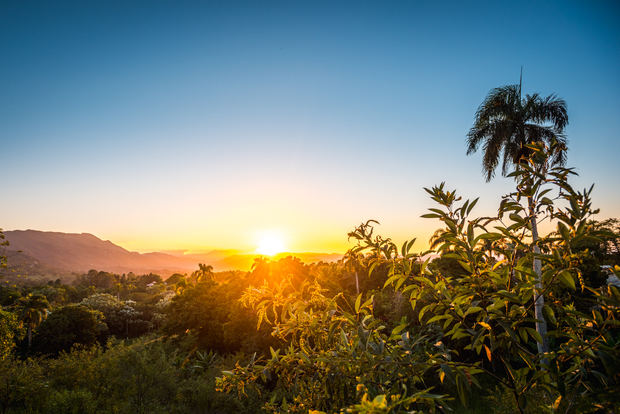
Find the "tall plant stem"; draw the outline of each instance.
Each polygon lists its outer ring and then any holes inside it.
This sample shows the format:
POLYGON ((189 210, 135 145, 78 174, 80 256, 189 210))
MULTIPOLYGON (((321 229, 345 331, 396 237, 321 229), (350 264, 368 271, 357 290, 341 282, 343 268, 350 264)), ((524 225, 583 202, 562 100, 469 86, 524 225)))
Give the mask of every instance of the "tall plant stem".
POLYGON ((541 262, 538 256, 541 252, 538 243, 539 238, 537 224, 535 206, 533 198, 530 196, 528 199, 528 203, 530 219, 532 231, 533 253, 535 254, 533 261, 533 269, 536 276, 536 281, 534 293, 535 312, 536 324, 536 330, 542 339, 542 343, 537 343, 537 346, 539 354, 547 353, 549 350, 549 345, 547 335, 547 324, 543 312, 544 302, 544 298, 542 294, 543 289, 542 280, 542 275, 541 262))

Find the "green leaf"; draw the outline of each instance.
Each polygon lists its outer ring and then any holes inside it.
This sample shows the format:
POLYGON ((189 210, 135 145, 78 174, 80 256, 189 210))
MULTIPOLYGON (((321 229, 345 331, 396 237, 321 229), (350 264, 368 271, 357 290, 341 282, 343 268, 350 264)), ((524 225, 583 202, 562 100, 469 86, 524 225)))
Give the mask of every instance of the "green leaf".
POLYGON ((481 307, 476 306, 472 306, 467 309, 463 316, 468 316, 466 315, 473 314, 479 312, 483 310, 481 307))
POLYGON ((565 270, 563 270, 559 273, 558 277, 561 283, 570 289, 575 290, 576 289, 574 279, 572 275, 569 271, 565 270))
POLYGON ((424 314, 432 307, 434 307, 434 304, 430 304, 425 306, 419 311, 418 316, 419 321, 421 322, 424 314))
POLYGON ((467 272, 472 273, 472 269, 469 263, 461 260, 458 261, 462 268, 467 271, 467 272))
POLYGON ((463 406, 467 407, 467 396, 465 386, 466 381, 464 380, 462 375, 457 375, 456 379, 457 391, 460 400, 463 406))
POLYGON ((357 297, 356 299, 354 308, 356 313, 359 313, 360 306, 361 304, 362 294, 360 293, 357 297))
POLYGON ((523 224, 525 221, 522 217, 515 213, 511 213, 509 216, 510 219, 515 222, 521 224, 523 224))
POLYGON ((544 305, 543 309, 543 313, 545 317, 548 321, 554 325, 557 325, 557 321, 553 310, 549 305, 544 305))
POLYGON ((570 234, 569 230, 563 223, 559 222, 558 224, 558 228, 559 232, 564 240, 568 242, 570 241, 570 234))
POLYGON ((475 198, 468 207, 466 212, 467 216, 471 211, 475 205, 476 205, 479 199, 480 198, 475 198))
POLYGON ((374 295, 371 295, 360 307, 360 309, 362 309, 366 307, 371 305, 373 303, 374 299, 374 295))
POLYGON ((371 276, 374 270, 380 263, 379 261, 375 261, 370 267, 368 273, 369 276, 371 276))
POLYGON ((535 329, 531 328, 527 327, 529 328, 525 328, 532 338, 538 342, 538 343, 542 343, 543 341, 542 337, 540 335, 535 329))
POLYGON ((492 240, 492 241, 501 239, 504 236, 500 235, 502 234, 491 232, 487 233, 484 233, 478 236, 477 239, 478 240, 492 240))
POLYGON ((428 324, 445 319, 452 318, 450 315, 436 315, 429 319, 426 323, 428 324))
POLYGON ((407 326, 407 323, 401 323, 401 324, 395 327, 392 331, 391 335, 397 335, 401 333, 407 326))

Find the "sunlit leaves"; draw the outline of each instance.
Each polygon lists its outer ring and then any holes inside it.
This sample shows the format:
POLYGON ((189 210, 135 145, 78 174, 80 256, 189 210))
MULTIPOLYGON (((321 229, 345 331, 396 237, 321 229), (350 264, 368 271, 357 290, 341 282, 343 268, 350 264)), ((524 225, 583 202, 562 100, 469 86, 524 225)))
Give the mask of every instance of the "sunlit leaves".
POLYGON ((592 255, 581 245, 605 239, 587 220, 597 211, 591 207, 590 190, 574 191, 566 179, 574 172, 553 164, 554 149, 539 143, 527 146, 533 157, 523 160, 513 175, 518 190, 503 197, 496 217, 470 217, 477 200, 464 200, 453 190, 447 190, 445 184, 424 189, 437 205, 422 216, 441 224, 431 239, 431 252, 412 254, 413 239, 398 248, 391 240, 375 234, 375 221, 364 222, 348 235, 358 243, 347 254, 347 262, 371 274, 377 269, 388 269, 384 288, 373 293, 391 292, 409 301, 412 319, 386 320, 376 317, 375 299, 370 292, 328 297, 320 286, 309 282, 298 285, 283 283, 249 291, 245 299, 273 328, 273 333, 289 345, 279 353, 272 351, 270 359, 237 370, 233 378, 259 388, 269 379, 277 382, 270 406, 302 411, 300 406, 327 412, 346 409, 350 412, 405 412, 409 410, 429 411, 452 404, 468 405, 471 392, 480 386, 480 377, 497 384, 513 398, 515 412, 533 405, 567 409, 565 401, 608 393, 618 382, 612 371, 601 373, 602 367, 618 365, 617 318, 620 294, 615 287, 593 289, 589 284, 583 268, 592 255), (550 322, 551 351, 543 355, 536 348, 544 340, 535 328, 542 316, 550 322), (535 220, 556 219, 558 231, 534 239, 535 220), (541 314, 534 312, 535 299, 543 295, 547 298, 541 314), (588 313, 576 303, 576 294, 588 299, 588 313), (532 399, 534 391, 553 397, 548 402, 532 399), (542 263, 540 275, 532 268, 535 261, 542 263))

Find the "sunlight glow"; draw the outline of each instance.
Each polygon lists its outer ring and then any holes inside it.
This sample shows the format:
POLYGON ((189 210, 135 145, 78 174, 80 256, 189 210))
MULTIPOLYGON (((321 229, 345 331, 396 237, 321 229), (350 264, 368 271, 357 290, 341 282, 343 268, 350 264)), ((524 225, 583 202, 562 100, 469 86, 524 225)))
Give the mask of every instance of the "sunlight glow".
POLYGON ((272 256, 282 252, 285 250, 285 246, 284 239, 283 235, 279 232, 275 231, 264 231, 259 234, 257 246, 256 253, 267 256, 272 256))

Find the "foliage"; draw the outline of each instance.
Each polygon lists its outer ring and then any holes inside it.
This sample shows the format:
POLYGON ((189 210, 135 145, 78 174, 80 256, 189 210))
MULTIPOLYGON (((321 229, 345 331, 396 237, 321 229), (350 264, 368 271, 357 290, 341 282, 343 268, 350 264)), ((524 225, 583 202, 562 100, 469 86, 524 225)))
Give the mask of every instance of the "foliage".
POLYGON ((174 273, 169 277, 165 280, 166 285, 176 285, 182 282, 186 282, 186 276, 178 273, 174 273))
POLYGON ((169 335, 191 335, 195 338, 197 347, 221 352, 233 352, 241 350, 266 351, 273 342, 266 331, 256 331, 256 316, 241 306, 238 301, 241 296, 243 288, 230 283, 218 283, 211 279, 188 287, 179 294, 171 298, 164 311, 166 316, 162 330, 169 335))
POLYGON ((0 360, 10 357, 13 349, 16 345, 16 341, 20 339, 23 335, 23 331, 19 327, 19 322, 17 317, 18 316, 11 312, 0 309, 0 360))
POLYGON ((8 239, 7 241, 2 230, 2 228, 0 228, 0 249, 2 249, 0 256, 0 268, 3 268, 7 266, 7 258, 5 254, 4 256, 4 248, 9 245, 8 239))
POLYGON ((247 364, 238 364, 217 381, 223 391, 237 393, 241 396, 259 394, 267 402, 263 408, 269 411, 305 412, 309 409, 326 410, 332 412, 351 406, 355 401, 387 397, 391 408, 407 409, 414 406, 430 409, 441 396, 430 393, 425 381, 425 376, 434 358, 444 359, 433 346, 432 334, 412 336, 408 330, 406 320, 390 331, 372 313, 373 297, 362 300, 361 293, 353 303, 349 303, 341 294, 327 298, 318 282, 305 282, 299 287, 288 277, 279 284, 272 287, 267 284, 247 291, 243 300, 255 309, 259 317, 259 326, 264 321, 273 326, 273 335, 289 345, 277 350, 271 349, 270 358, 251 358, 247 364))
POLYGON ((107 272, 99 271, 92 269, 86 274, 82 275, 76 279, 76 283, 88 286, 93 286, 97 288, 104 289, 111 289, 114 285, 116 281, 116 278, 114 274, 107 272))
POLYGON ((216 393, 214 383, 215 375, 227 361, 215 357, 209 365, 200 365, 202 358, 182 355, 174 344, 163 342, 157 338, 148 337, 130 343, 122 341, 107 343, 105 351, 102 347, 75 348, 68 352, 62 352, 55 358, 22 360, 11 358, 0 360, 0 413, 26 412, 31 413, 131 414, 138 413, 257 413, 257 407, 253 401, 241 402, 229 396, 216 393))
POLYGON ((97 311, 91 310, 84 306, 80 305, 68 305, 55 310, 50 315, 40 326, 35 336, 35 347, 38 352, 45 354, 57 354, 62 351, 67 351, 76 344, 80 344, 86 346, 94 345, 101 336, 107 329, 105 324, 103 315, 97 311))
POLYGON ((199 269, 191 274, 191 278, 195 283, 213 281, 213 266, 199 263, 199 269))
POLYGON ((503 158, 502 169, 503 175, 507 175, 511 166, 516 168, 515 174, 508 174, 518 180, 516 198, 527 198, 529 215, 525 218, 531 224, 532 249, 535 254, 532 261, 535 278, 533 293, 535 297, 534 312, 536 320, 535 329, 542 339, 537 346, 539 354, 549 352, 546 317, 543 315, 544 301, 542 282, 538 225, 538 208, 547 203, 540 199, 544 193, 540 193, 541 184, 545 182, 546 169, 553 165, 563 165, 566 158, 566 139, 563 132, 568 122, 566 103, 554 95, 543 98, 536 94, 522 98, 522 84, 494 88, 478 109, 474 125, 468 133, 468 154, 474 153, 483 142, 483 170, 488 182, 492 178, 501 156, 503 158), (540 154, 531 146, 536 142, 548 149, 544 162, 534 161, 540 154), (524 172, 528 169, 533 171, 524 172))
POLYGON ((538 142, 543 142, 550 146, 553 141, 558 143, 552 155, 554 164, 563 164, 565 160, 566 139, 563 132, 568 122, 567 110, 565 101, 552 95, 543 98, 539 94, 527 95, 522 99, 522 83, 518 85, 509 85, 493 89, 477 110, 474 125, 470 130, 467 137, 467 155, 475 152, 482 143, 484 149, 483 160, 483 171, 488 182, 493 176, 496 168, 502 157, 502 171, 504 175, 508 174, 511 167, 519 164, 522 159, 526 159, 531 155, 528 145, 538 142))
POLYGON ((28 359, 23 361, 11 356, 11 357, 0 359, 0 382, 1 386, 0 399, 0 413, 4 414, 12 412, 41 412, 41 397, 45 392, 46 388, 43 380, 44 370, 43 366, 36 360, 28 359))
MULTIPOLYGON (((158 274, 117 274, 94 270, 77 277, 72 287, 60 281, 0 288, 0 369, 0 412, 41 413, 328 413, 468 413, 488 411, 496 413, 612 413, 620 403, 620 356, 618 256, 619 225, 616 219, 596 221, 591 188, 577 191, 568 183, 575 170, 563 167, 566 140, 563 133, 568 121, 565 102, 553 96, 521 95, 520 84, 494 89, 480 107, 468 138, 468 154, 482 147, 485 176, 490 180, 502 157, 503 173, 514 179, 515 190, 502 198, 495 217, 477 217, 472 214, 478 200, 465 200, 443 183, 425 190, 436 205, 422 217, 440 221, 427 252, 413 252, 414 239, 399 245, 375 233, 376 220, 363 223, 347 235, 357 243, 339 262, 306 264, 291 256, 276 260, 257 258, 250 272, 213 272, 213 267, 202 263, 190 276, 175 274, 164 282, 158 274), (548 234, 538 234, 538 225, 545 220, 555 229, 548 234), (18 340, 28 333, 28 348, 18 340)), ((7 244, 0 229, 0 247, 7 244)))
POLYGON ((388 328, 376 313, 374 296, 360 293, 353 304, 342 294, 330 297, 315 279, 300 283, 289 277, 277 284, 269 283, 248 290, 242 300, 257 312, 259 324, 266 323, 272 326, 272 334, 287 345, 279 349, 272 349, 270 358, 257 357, 238 364, 217 381, 221 390, 242 395, 261 395, 267 411, 303 412, 309 410, 363 412, 443 411, 468 406, 477 394, 488 400, 483 384, 496 384, 509 411, 536 412, 559 410, 566 412, 611 412, 617 401, 619 352, 618 313, 620 294, 615 286, 591 287, 583 276, 592 256, 583 241, 601 242, 608 234, 592 225, 591 189, 576 192, 567 181, 573 171, 553 164, 558 150, 540 143, 528 147, 529 157, 513 175, 518 189, 502 199, 497 217, 470 217, 477 200, 464 202, 454 191, 446 191, 443 184, 426 190, 438 206, 423 217, 440 220, 443 226, 432 236, 431 247, 449 266, 435 265, 410 252, 414 241, 405 242, 400 250, 391 240, 375 235, 372 220, 349 234, 360 243, 350 253, 368 258, 369 272, 387 265, 389 270, 385 288, 402 294, 411 304, 415 317, 388 328), (551 352, 539 354, 536 346, 544 340, 536 330, 535 295, 546 295, 549 299, 543 310, 550 323, 551 352), (537 239, 532 239, 531 202, 534 198, 537 217, 553 219, 558 230, 537 239), (536 259, 541 261, 542 281, 531 267, 536 259))
POLYGON ((47 316, 50 305, 45 296, 38 294, 29 294, 20 298, 15 306, 17 310, 21 323, 27 328, 28 346, 30 348, 32 344, 32 336, 33 330, 39 326, 47 316))
POLYGON ((132 336, 137 336, 141 333, 140 330, 136 331, 135 327, 149 323, 140 319, 141 313, 134 308, 135 302, 129 301, 121 301, 109 294, 103 293, 96 293, 82 300, 80 304, 102 313, 108 329, 108 333, 120 337, 129 337, 131 332, 132 336))
MULTIPOLYGON (((538 388, 554 398, 556 405, 568 410, 583 402, 606 401, 596 406, 611 408, 615 399, 611 391, 618 387, 618 378, 609 367, 617 367, 619 360, 618 350, 617 311, 620 297, 615 287, 593 289, 584 283, 581 266, 590 256, 588 250, 575 249, 584 240, 599 240, 605 235, 590 224, 590 216, 598 211, 592 209, 590 199, 591 189, 577 192, 566 182, 571 170, 555 167, 545 171, 527 166, 512 174, 530 181, 550 184, 558 190, 557 198, 565 202, 565 207, 556 207, 550 198, 542 199, 540 205, 557 223, 557 231, 539 241, 543 253, 537 255, 529 246, 527 237, 530 223, 527 217, 527 207, 520 205, 520 191, 504 198, 497 218, 469 218, 473 203, 466 201, 459 205, 456 193, 443 190, 443 185, 426 191, 444 209, 432 209, 426 217, 440 219, 446 228, 436 231, 432 245, 442 256, 456 259, 467 273, 460 276, 434 275, 427 271, 418 277, 401 273, 394 283, 410 283, 410 299, 414 309, 420 299, 432 297, 431 303, 419 308, 418 318, 422 322, 440 327, 443 334, 442 343, 447 349, 460 352, 460 364, 477 367, 515 395, 516 408, 522 410, 529 404, 541 403, 527 397, 538 388), (533 344, 543 341, 534 328, 533 302, 532 297, 537 278, 530 267, 535 255, 542 260, 544 291, 553 300, 543 311, 554 327, 548 334, 554 341, 552 351, 545 355, 534 354, 533 344), (575 290, 588 294, 589 306, 582 310, 575 306, 575 290), (503 221, 506 217, 510 220, 506 226, 503 221)), ((552 153, 543 145, 531 146, 533 164, 544 163, 552 153)), ((467 401, 456 378, 455 383, 463 404, 467 401)), ((449 372, 441 369, 440 378, 450 378, 449 372)), ((541 197, 550 191, 540 188, 541 197)))
POLYGON ((597 260, 605 265, 612 265, 610 266, 620 265, 620 221, 616 218, 611 218, 601 221, 593 221, 591 224, 598 230, 604 231, 605 234, 602 238, 602 242, 598 243, 592 243, 591 241, 581 247, 588 248, 596 256, 597 260))

